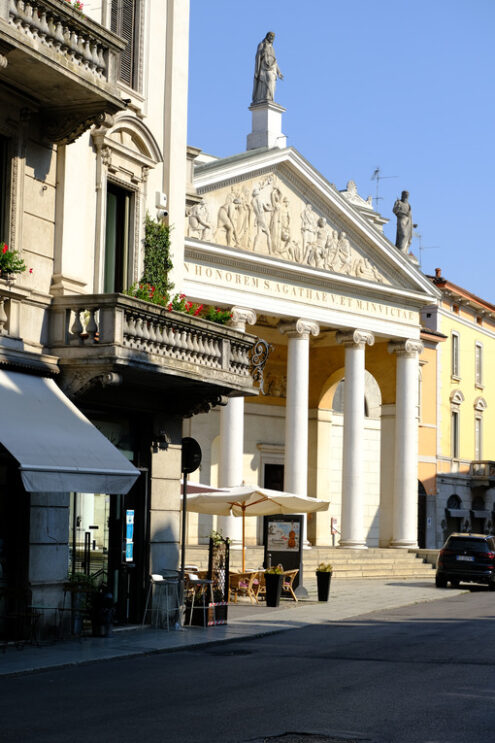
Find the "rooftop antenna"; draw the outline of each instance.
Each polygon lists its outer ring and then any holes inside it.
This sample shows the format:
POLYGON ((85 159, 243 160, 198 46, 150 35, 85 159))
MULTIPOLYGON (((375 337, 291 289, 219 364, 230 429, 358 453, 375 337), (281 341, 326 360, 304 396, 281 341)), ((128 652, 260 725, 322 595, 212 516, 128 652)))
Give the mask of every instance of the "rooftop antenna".
POLYGON ((424 250, 435 249, 439 249, 441 246, 423 246, 422 241, 422 236, 420 232, 414 231, 412 235, 418 239, 419 262, 420 269, 422 266, 422 254, 424 250))
POLYGON ((396 178, 399 176, 385 176, 381 175, 381 169, 378 165, 371 176, 371 180, 376 180, 376 186, 375 205, 375 209, 378 210, 379 202, 383 197, 379 197, 379 184, 381 180, 386 179, 396 178))

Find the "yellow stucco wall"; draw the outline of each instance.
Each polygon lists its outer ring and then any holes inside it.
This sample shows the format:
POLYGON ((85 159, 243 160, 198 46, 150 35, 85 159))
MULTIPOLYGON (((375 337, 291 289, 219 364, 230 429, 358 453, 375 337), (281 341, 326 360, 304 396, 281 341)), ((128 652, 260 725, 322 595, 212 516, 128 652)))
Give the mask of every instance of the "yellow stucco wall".
POLYGON ((442 471, 452 471, 451 415, 452 409, 451 395, 457 391, 461 393, 464 399, 459 406, 460 421, 459 458, 458 471, 465 471, 468 467, 468 463, 474 459, 495 459, 495 442, 493 436, 495 429, 495 321, 487 315, 482 316, 478 308, 469 306, 457 305, 447 298, 442 301, 438 329, 447 336, 447 341, 439 346, 440 356, 440 400, 439 411, 440 441, 439 454, 441 458, 440 467, 442 471), (456 378, 452 372, 452 334, 457 332, 459 339, 459 372, 456 378), (482 385, 477 385, 475 375, 475 352, 476 342, 482 345, 482 385), (482 446, 479 458, 475 452, 475 419, 478 414, 482 419, 482 446), (482 397, 487 405, 485 412, 475 411, 475 404, 482 397))
POLYGON ((420 357, 420 391, 419 414, 418 445, 418 478, 422 483, 428 495, 436 493, 436 480, 437 464, 436 460, 437 448, 437 363, 438 343, 423 337, 424 349, 420 357))

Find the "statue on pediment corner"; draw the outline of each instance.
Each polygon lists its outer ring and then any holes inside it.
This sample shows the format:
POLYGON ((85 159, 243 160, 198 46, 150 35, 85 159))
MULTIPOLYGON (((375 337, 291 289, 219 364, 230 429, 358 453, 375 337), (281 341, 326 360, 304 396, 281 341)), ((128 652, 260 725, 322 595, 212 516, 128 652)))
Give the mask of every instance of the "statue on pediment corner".
POLYGON ((409 192, 402 190, 401 198, 396 200, 393 207, 393 212, 397 218, 396 246, 402 253, 407 253, 412 240, 412 231, 417 225, 413 224, 411 206, 409 202, 409 192))
POLYGON ((252 100, 252 105, 259 103, 274 102, 276 79, 283 79, 283 75, 278 66, 273 45, 275 34, 272 32, 268 32, 262 42, 258 45, 255 58, 255 67, 252 100))

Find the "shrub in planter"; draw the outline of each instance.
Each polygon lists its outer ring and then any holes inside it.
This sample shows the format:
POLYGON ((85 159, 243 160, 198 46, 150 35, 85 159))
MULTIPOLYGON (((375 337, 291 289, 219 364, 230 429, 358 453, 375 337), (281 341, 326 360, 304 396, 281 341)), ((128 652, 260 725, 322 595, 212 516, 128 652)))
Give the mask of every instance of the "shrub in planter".
POLYGON ((318 600, 324 602, 328 601, 329 595, 330 585, 333 568, 331 564, 327 563, 320 563, 316 571, 317 580, 318 600))
POLYGON ((264 574, 266 590, 266 606, 275 607, 279 606, 280 600, 283 576, 283 570, 280 565, 267 569, 264 574))
POLYGON ((114 605, 113 595, 106 584, 101 584, 99 588, 92 594, 91 611, 92 633, 94 637, 106 637, 110 636, 113 621, 114 605))

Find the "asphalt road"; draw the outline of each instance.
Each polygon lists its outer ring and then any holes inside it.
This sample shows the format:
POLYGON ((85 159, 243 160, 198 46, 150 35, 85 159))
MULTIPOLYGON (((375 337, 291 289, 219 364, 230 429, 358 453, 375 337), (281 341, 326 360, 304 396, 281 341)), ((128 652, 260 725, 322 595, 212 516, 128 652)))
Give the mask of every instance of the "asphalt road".
POLYGON ((217 645, 180 653, 161 654, 0 679, 0 742, 97 743, 101 742, 185 743, 261 741, 293 731, 309 735, 279 739, 287 743, 331 740, 365 740, 381 743, 490 743, 495 742, 495 594, 482 589, 456 597, 370 614, 347 621, 322 624, 247 641, 217 645))

